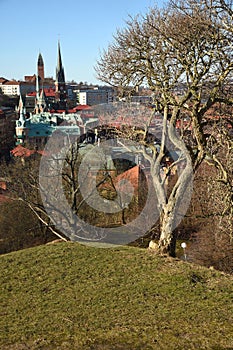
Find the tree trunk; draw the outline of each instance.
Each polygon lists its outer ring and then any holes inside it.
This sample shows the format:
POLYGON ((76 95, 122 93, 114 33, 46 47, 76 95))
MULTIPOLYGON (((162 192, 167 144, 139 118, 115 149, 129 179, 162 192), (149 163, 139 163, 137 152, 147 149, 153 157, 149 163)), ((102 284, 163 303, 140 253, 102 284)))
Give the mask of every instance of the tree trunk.
POLYGON ((166 207, 160 219, 160 233, 161 231, 159 242, 159 252, 162 254, 166 254, 170 256, 175 257, 176 255, 176 236, 173 229, 174 223, 174 214, 173 210, 169 211, 166 207))
MULTIPOLYGON (((191 199, 192 189, 192 176, 193 178, 192 161, 190 155, 185 145, 185 144, 176 132, 175 123, 179 114, 179 109, 174 108, 172 116, 169 124, 168 131, 168 136, 174 147, 181 152, 179 157, 184 160, 184 169, 178 175, 176 182, 169 193, 165 203, 163 195, 163 198, 157 190, 158 198, 160 202, 160 207, 162 210, 160 218, 160 227, 161 233, 159 243, 159 252, 175 257, 176 239, 176 235, 174 231, 184 216, 191 199)), ((154 179, 154 184, 158 184, 158 180, 154 179)), ((161 192, 163 190, 160 185, 161 192)))

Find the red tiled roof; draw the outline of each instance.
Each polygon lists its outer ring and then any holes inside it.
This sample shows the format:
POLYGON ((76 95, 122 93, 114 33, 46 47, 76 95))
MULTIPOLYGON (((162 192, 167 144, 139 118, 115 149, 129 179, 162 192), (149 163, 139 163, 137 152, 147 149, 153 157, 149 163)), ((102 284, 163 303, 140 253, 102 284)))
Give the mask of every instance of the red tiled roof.
POLYGON ((30 150, 26 148, 21 145, 19 145, 15 147, 11 152, 11 154, 15 157, 28 157, 37 152, 35 151, 37 150, 30 150))
MULTIPOLYGON (((115 180, 115 184, 116 186, 119 181, 125 180, 129 181, 132 185, 134 188, 134 192, 136 189, 136 191, 138 190, 139 182, 139 166, 137 165, 132 168, 117 176, 115 180)), ((128 186, 127 182, 119 185, 124 191, 124 186, 126 191, 128 186)))
POLYGON ((50 113, 58 113, 62 114, 67 111, 65 110, 58 110, 52 109, 51 108, 50 113))
MULTIPOLYGON (((44 88, 43 90, 46 97, 55 97, 55 89, 51 88, 44 88)), ((26 95, 29 96, 36 96, 36 91, 32 91, 34 92, 30 92, 26 95)), ((40 91, 41 93, 41 90, 40 91)))
POLYGON ((47 153, 43 150, 31 150, 26 148, 21 145, 17 145, 11 152, 12 156, 17 157, 27 157, 31 156, 31 155, 36 153, 42 155, 46 155, 47 153))
POLYGON ((2 77, 0 77, 0 83, 2 84, 7 82, 8 80, 2 77))
POLYGON ((20 82, 19 82, 15 80, 9 80, 11 81, 7 81, 3 84, 6 85, 20 85, 20 82))
POLYGON ((90 109, 92 108, 88 105, 79 105, 75 107, 74 106, 73 110, 78 111, 83 110, 90 109))
POLYGON ((44 92, 47 98, 48 97, 55 97, 55 89, 53 88, 44 88, 44 92))
POLYGON ((36 75, 35 74, 33 75, 24 76, 24 80, 27 82, 35 82, 36 80, 36 75))

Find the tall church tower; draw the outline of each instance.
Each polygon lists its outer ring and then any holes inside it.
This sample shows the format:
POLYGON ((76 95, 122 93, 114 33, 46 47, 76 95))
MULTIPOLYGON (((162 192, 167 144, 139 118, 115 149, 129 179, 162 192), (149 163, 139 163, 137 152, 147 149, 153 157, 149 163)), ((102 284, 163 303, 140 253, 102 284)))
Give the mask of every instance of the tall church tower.
POLYGON ((55 93, 56 102, 59 104, 59 108, 64 109, 66 109, 66 89, 65 78, 64 69, 62 63, 60 46, 60 42, 58 42, 58 55, 56 71, 55 93))
POLYGON ((40 82, 42 82, 43 84, 44 78, 44 64, 43 59, 41 53, 39 53, 37 64, 37 74, 40 80, 40 82))

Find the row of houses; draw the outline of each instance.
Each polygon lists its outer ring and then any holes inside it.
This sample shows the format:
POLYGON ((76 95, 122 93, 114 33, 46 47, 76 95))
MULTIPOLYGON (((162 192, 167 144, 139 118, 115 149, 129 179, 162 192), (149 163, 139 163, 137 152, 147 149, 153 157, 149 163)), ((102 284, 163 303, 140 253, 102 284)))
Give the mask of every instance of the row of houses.
MULTIPOLYGON (((94 105, 106 103, 113 102, 115 95, 114 91, 111 87, 99 86, 83 86, 79 84, 71 83, 66 83, 66 89, 67 99, 72 101, 76 104, 93 106, 94 105)), ((32 76, 25 76, 25 80, 21 81, 13 80, 9 80, 0 76, 0 89, 4 95, 11 96, 18 96, 22 95, 27 100, 29 104, 33 97, 35 97, 36 85, 36 75, 32 76)), ((48 99, 55 98, 55 81, 51 78, 45 78, 43 82, 43 90, 46 98, 48 99)))
POLYGON ((37 63, 37 73, 32 75, 26 75, 22 81, 18 81, 14 79, 10 80, 4 77, 0 77, 0 89, 3 94, 9 96, 21 96, 30 98, 32 93, 44 90, 44 94, 46 98, 50 98, 50 103, 53 96, 55 102, 60 102, 60 106, 66 107, 68 101, 73 102, 74 106, 77 104, 87 105, 96 105, 96 104, 112 102, 114 95, 114 91, 111 87, 90 85, 87 84, 71 82, 66 82, 65 77, 65 72, 62 61, 60 43, 58 40, 58 50, 56 70, 56 75, 54 80, 52 77, 45 77, 44 61, 41 53, 39 53, 37 63))

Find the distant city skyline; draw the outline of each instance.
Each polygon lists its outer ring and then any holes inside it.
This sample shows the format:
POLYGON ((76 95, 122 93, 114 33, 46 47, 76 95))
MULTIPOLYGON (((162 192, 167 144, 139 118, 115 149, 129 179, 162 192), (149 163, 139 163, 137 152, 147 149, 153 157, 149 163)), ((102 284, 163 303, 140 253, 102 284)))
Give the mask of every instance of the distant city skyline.
POLYGON ((95 76, 94 67, 100 56, 100 52, 108 46, 113 40, 113 36, 119 28, 125 27, 125 22, 129 17, 129 15, 134 16, 140 13, 145 14, 149 8, 155 5, 160 5, 166 1, 143 0, 120 0, 111 2, 106 0, 93 1, 59 0, 55 2, 42 0, 36 2, 27 0, 22 1, 12 0, 0 0, 1 26, 1 44, 0 67, 0 76, 9 79, 23 80, 25 75, 34 75, 37 71, 37 61, 39 53, 41 53, 44 61, 45 71, 45 77, 55 77, 55 73, 57 61, 57 46, 60 39, 62 60, 65 72, 66 81, 74 80, 78 82, 82 81, 95 84, 101 84, 95 76))

